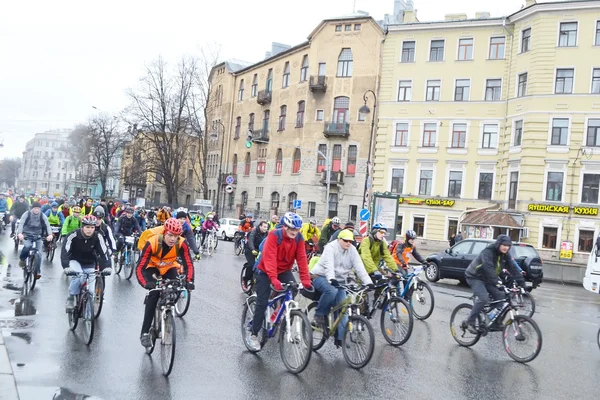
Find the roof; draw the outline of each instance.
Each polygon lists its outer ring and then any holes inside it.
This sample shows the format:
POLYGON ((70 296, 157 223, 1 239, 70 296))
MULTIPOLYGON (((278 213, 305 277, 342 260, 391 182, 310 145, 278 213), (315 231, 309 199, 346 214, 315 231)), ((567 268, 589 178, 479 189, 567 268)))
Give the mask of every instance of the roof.
POLYGON ((467 214, 464 218, 460 223, 464 225, 493 226, 498 227, 519 228, 523 227, 513 218, 511 214, 503 212, 488 212, 484 211, 482 212, 474 212, 467 214))
POLYGON ((508 18, 512 20, 514 16, 524 13, 535 8, 541 8, 539 7, 549 8, 547 7, 554 8, 556 5, 560 9, 571 6, 578 6, 587 3, 596 3, 597 0, 563 0, 559 1, 546 1, 532 4, 519 10, 508 16, 508 18))
POLYGON ((227 68, 230 72, 236 72, 253 64, 252 62, 245 61, 237 59, 230 59, 225 61, 225 64, 227 68))
POLYGON ((265 64, 270 62, 281 57, 294 52, 309 45, 309 41, 307 41, 292 47, 288 49, 258 62, 250 64, 234 72, 237 74, 243 73, 247 71, 265 64))

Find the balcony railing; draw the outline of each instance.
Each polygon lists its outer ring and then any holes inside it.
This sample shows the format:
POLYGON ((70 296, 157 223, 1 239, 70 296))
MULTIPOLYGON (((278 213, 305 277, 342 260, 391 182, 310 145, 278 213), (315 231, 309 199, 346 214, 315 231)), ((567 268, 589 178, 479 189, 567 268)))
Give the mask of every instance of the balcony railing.
MULTIPOLYGON (((343 180, 344 174, 342 171, 331 171, 330 174, 330 185, 335 185, 335 186, 344 184, 343 180)), ((327 171, 322 171, 321 180, 320 179, 321 184, 326 185, 327 183, 327 171)))
POLYGON ((309 87, 311 91, 316 92, 326 92, 327 88, 327 81, 326 76, 310 76, 309 87))
POLYGON ((272 93, 273 92, 264 90, 258 92, 257 101, 258 104, 263 105, 270 104, 272 100, 272 93))
POLYGON ((324 137, 340 137, 347 138, 350 134, 350 124, 347 122, 340 123, 327 121, 324 124, 324 137))
POLYGON ((252 131, 252 135, 251 137, 253 142, 258 143, 268 143, 269 141, 269 133, 268 129, 261 129, 259 130, 254 130, 252 131))

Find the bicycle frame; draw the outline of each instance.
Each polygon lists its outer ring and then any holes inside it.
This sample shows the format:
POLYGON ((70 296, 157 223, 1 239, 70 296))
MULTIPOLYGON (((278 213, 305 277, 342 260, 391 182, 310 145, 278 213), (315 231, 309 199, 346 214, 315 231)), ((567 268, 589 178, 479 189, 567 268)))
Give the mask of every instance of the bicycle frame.
POLYGON ((503 320, 506 314, 510 314, 510 319, 514 321, 514 308, 512 304, 511 300, 509 296, 510 291, 505 287, 504 290, 505 295, 505 299, 491 301, 486 304, 483 309, 482 312, 486 314, 492 310, 497 304, 503 303, 503 305, 499 312, 492 319, 486 318, 485 319, 490 321, 485 324, 487 329, 494 322, 498 320, 503 320))
POLYGON ((348 295, 341 303, 331 308, 328 316, 329 322, 329 330, 328 335, 333 337, 345 314, 346 315, 350 316, 354 313, 360 315, 359 307, 365 299, 363 295, 367 289, 364 288, 354 292, 349 286, 340 286, 345 289, 348 295), (332 323, 332 316, 337 312, 339 312, 337 317, 332 323))

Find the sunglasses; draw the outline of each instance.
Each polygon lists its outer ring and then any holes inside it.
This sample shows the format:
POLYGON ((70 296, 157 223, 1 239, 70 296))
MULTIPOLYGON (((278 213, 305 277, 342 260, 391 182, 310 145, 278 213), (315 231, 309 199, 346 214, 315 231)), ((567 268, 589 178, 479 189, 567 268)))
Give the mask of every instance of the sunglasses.
POLYGON ((383 230, 379 230, 378 232, 383 234, 387 234, 387 231, 383 230))
POLYGON ((352 243, 353 241, 354 240, 342 239, 345 243, 352 243))

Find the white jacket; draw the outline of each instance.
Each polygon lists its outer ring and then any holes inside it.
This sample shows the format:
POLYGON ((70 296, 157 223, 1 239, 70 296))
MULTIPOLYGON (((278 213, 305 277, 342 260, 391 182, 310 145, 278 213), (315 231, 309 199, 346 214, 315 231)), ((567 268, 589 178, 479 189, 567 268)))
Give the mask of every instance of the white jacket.
POLYGON ((354 269, 358 277, 363 284, 372 284, 372 281, 365 269, 359 254, 355 247, 351 246, 347 251, 343 249, 337 240, 327 244, 322 255, 317 263, 312 270, 310 274, 318 275, 326 277, 328 281, 335 278, 339 283, 345 283, 350 271, 354 269))

